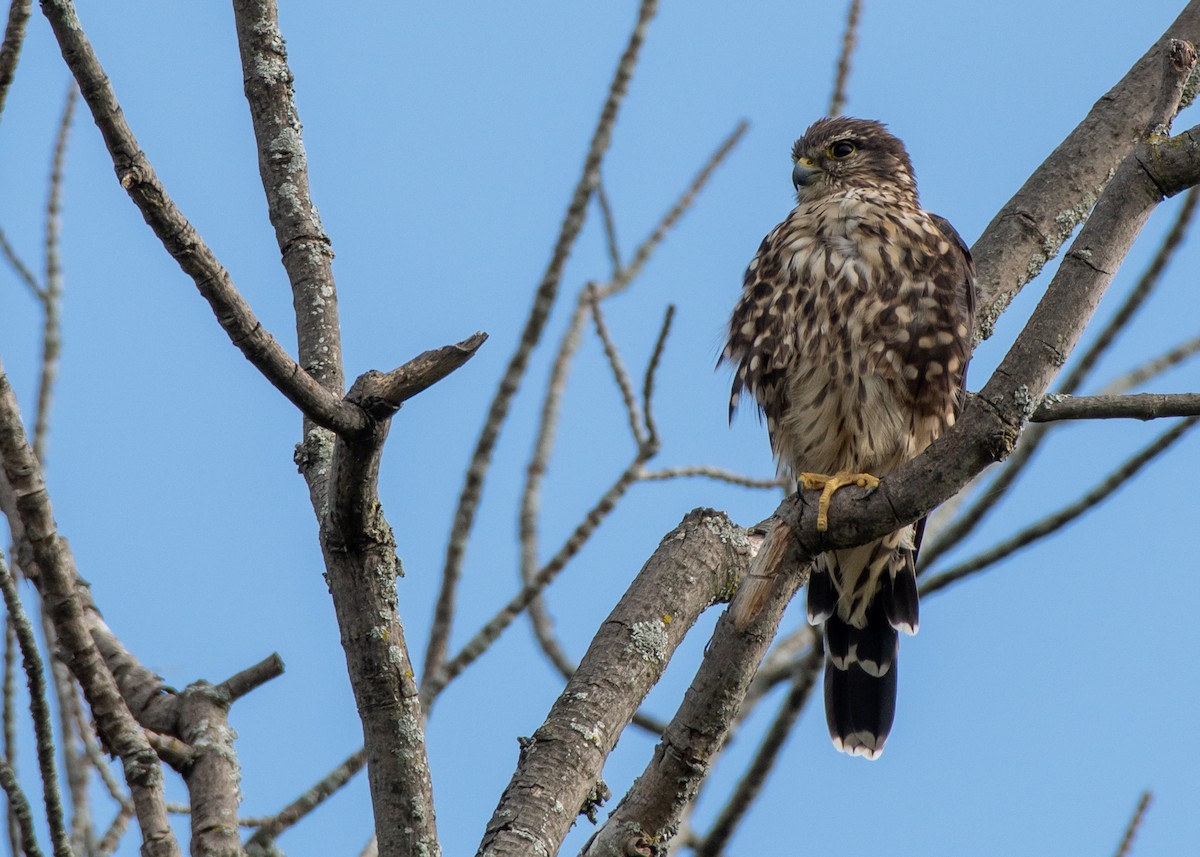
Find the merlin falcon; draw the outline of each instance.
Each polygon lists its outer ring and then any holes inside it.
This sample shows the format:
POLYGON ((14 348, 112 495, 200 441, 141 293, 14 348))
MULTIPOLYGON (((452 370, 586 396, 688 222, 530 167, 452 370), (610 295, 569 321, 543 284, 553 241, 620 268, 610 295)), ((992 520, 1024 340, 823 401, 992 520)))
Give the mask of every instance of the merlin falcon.
MULTIPOLYGON (((974 317, 974 266, 967 246, 947 220, 920 207, 912 163, 902 143, 877 121, 841 117, 818 119, 794 145, 792 178, 797 194, 797 207, 766 236, 746 271, 742 295, 733 312, 721 360, 734 366, 730 417, 744 393, 753 398, 764 416, 779 470, 805 489, 822 488, 816 528, 826 530, 831 493, 846 485, 873 488, 881 477, 918 455, 953 424, 961 409, 974 317)), ((808 620, 824 627, 826 716, 837 749, 874 760, 881 753, 895 715, 898 631, 915 634, 919 625, 915 566, 924 520, 861 547, 825 552, 815 561, 808 584, 808 620)), ((786 524, 776 519, 751 571, 731 610, 742 627, 757 614, 774 581, 764 556, 785 557, 786 524)))

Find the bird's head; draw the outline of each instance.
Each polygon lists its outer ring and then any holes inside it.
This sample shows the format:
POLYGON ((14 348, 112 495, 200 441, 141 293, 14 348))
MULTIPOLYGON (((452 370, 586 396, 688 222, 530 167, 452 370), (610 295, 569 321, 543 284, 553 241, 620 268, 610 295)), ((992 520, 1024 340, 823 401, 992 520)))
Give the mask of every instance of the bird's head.
POLYGON ((803 136, 793 146, 793 183, 801 200, 807 200, 851 189, 887 187, 910 193, 915 201, 917 192, 912 164, 903 144, 878 121, 845 117, 821 118, 809 127, 803 136))

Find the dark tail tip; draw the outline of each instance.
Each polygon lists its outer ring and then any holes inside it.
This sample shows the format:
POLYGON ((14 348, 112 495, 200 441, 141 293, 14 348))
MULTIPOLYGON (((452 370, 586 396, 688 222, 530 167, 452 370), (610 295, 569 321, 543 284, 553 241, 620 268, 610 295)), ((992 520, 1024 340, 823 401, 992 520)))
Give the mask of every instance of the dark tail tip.
POLYGON ((873 760, 881 754, 894 720, 897 690, 897 665, 898 633, 883 616, 871 616, 868 610, 868 622, 863 629, 854 628, 834 614, 826 622, 825 698, 827 722, 832 740, 838 750, 873 760))

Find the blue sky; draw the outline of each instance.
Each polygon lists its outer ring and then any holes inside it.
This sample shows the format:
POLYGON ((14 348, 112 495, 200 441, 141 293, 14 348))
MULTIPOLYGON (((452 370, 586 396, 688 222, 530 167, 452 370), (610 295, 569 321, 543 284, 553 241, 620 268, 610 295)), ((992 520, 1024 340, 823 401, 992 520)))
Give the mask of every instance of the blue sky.
MULTIPOLYGON (((300 418, 239 354, 120 189, 91 118, 82 112, 73 131, 65 190, 63 358, 48 465, 56 516, 108 621, 133 651, 173 684, 222 679, 277 649, 288 672, 234 707, 247 815, 274 813, 361 743, 305 489, 291 460, 300 418)), ((1083 522, 925 604, 920 636, 905 641, 898 720, 884 759, 871 765, 832 751, 818 706, 806 711, 730 854, 1111 854, 1142 788, 1156 791, 1137 853, 1179 853, 1195 839, 1196 752, 1188 741, 1200 703, 1188 652, 1196 646, 1197 558, 1191 546, 1200 445, 1191 436, 1083 522)), ((282 11, 317 205, 334 244, 348 375, 395 366, 417 353, 486 329, 492 337, 469 366, 407 405, 393 424, 380 487, 407 573, 399 592, 413 658, 421 663, 448 530, 465 463, 542 272, 636 5, 533 2, 437 4, 291 4, 282 11)), ((763 477, 773 472, 763 429, 746 414, 726 427, 727 376, 711 369, 746 264, 762 237, 791 207, 789 145, 827 106, 846 3, 726 2, 665 3, 650 33, 603 172, 626 254, 651 229, 717 143, 743 118, 750 132, 629 292, 608 306, 608 320, 629 364, 640 374, 667 303, 678 307, 658 384, 663 466, 708 463, 763 477)), ((1182 1, 866 4, 846 112, 886 121, 910 148, 926 206, 948 217, 970 242, 1046 155, 1172 21, 1182 1)), ((134 131, 167 187, 276 338, 294 347, 290 295, 262 200, 230 9, 224 5, 132 2, 79 10, 134 131)), ((471 853, 516 761, 516 737, 536 730, 561 686, 522 621, 436 703, 428 738, 445 853, 471 853)), ((693 506, 716 506, 747 525, 768 515, 776 496, 696 480, 636 486, 548 596, 567 649, 576 658, 658 540, 693 506)), ((455 649, 517 586, 516 504, 549 362, 577 290, 609 273, 595 209, 563 279, 564 295, 503 433, 468 557, 455 649)), ((68 78, 44 20, 36 15, 0 127, 0 227, 38 271, 50 147, 68 78)), ((618 395, 593 337, 580 352, 546 489, 543 542, 547 557, 633 455, 618 395)), ((1074 497, 1166 426, 1126 422, 1058 428, 1030 475, 958 556, 988 546, 1074 497)), ((1184 247, 1150 305, 1101 365, 1092 388, 1199 331, 1190 272, 1200 263, 1194 240, 1184 247)), ((366 781, 358 780, 280 842, 292 857, 356 853, 370 832, 366 781)), ((0 270, 0 359, 31 414, 41 319, 19 282, 0 270)), ((648 704, 655 716, 670 717, 699 659, 717 611, 701 620, 648 704)), ((1002 355, 1048 280, 1033 282, 976 356, 969 385, 976 390, 1002 355)), ((629 729, 604 771, 618 798, 645 764, 655 741, 629 729)), ((703 830, 755 744, 742 737, 720 763, 696 815, 703 830)), ((1160 209, 1115 282, 1115 293, 1131 286, 1179 201, 1160 209)), ((1197 390, 1197 368, 1188 363, 1148 389, 1197 390)), ((591 831, 583 820, 563 850, 576 851, 591 831)), ((749 720, 748 736, 767 723, 770 704, 749 720)))

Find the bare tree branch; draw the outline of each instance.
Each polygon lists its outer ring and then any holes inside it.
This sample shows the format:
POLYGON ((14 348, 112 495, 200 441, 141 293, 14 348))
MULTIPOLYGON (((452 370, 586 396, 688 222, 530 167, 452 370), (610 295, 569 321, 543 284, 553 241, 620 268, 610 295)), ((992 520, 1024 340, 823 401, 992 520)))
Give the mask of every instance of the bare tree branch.
POLYGON ((630 377, 618 350, 612 339, 599 304, 598 291, 593 283, 588 286, 590 308, 597 335, 601 342, 615 381, 621 393, 627 417, 635 444, 640 447, 647 443, 647 438, 643 423, 643 415, 630 377))
MULTIPOLYGON (((728 610, 723 614, 706 649, 706 655, 674 718, 670 722, 648 765, 614 811, 581 852, 581 857, 592 857, 647 852, 650 843, 667 841, 676 832, 680 817, 708 775, 713 760, 727 739, 736 711, 774 635, 787 604, 807 579, 809 563, 799 556, 777 576, 761 610, 743 632, 736 629, 728 610)), ((744 575, 750 559, 748 551, 731 558, 730 572, 739 579, 744 575)), ((649 601, 642 609, 651 609, 660 602, 649 601)), ((614 718, 603 721, 611 726, 614 718)))
MULTIPOLYGON (((16 723, 15 707, 16 693, 15 667, 17 654, 16 631, 11 617, 6 614, 5 623, 4 658, 3 703, 4 761, 10 770, 15 770, 17 754, 16 723)), ((20 850, 20 835, 15 807, 10 799, 7 804, 8 835, 11 855, 16 855, 20 850)))
POLYGON ((183 771, 190 799, 191 854, 234 855, 241 854, 241 844, 238 832, 238 810, 241 798, 241 768, 233 746, 234 734, 228 723, 230 696, 201 681, 188 686, 179 697, 180 736, 193 750, 190 762, 183 771))
POLYGON ((54 756, 55 749, 53 728, 42 661, 32 627, 21 603, 13 576, 0 555, 0 586, 9 619, 14 628, 28 685, 30 710, 36 737, 36 750, 42 783, 47 822, 51 833, 52 848, 56 857, 68 857, 73 853, 65 825, 65 815, 60 793, 54 756))
POLYGON ((340 397, 345 388, 343 370, 337 294, 331 264, 334 253, 310 194, 307 158, 301 134, 301 125, 294 99, 294 81, 278 19, 276 0, 234 0, 233 8, 247 100, 257 145, 259 169, 272 225, 293 292, 296 315, 298 349, 305 372, 330 393, 340 397))
POLYGON ((60 258, 61 206, 66 150, 76 101, 77 91, 73 81, 69 89, 61 117, 54 151, 47 208, 45 242, 45 283, 42 291, 43 317, 42 358, 33 441, 35 454, 45 467, 48 442, 50 412, 57 375, 61 345, 61 329, 59 317, 63 282, 60 258))
MULTIPOLYGON (((719 145, 681 195, 647 237, 637 248, 629 265, 624 267, 616 258, 612 282, 596 289, 590 284, 579 293, 571 320, 560 342, 545 393, 533 452, 526 469, 526 482, 522 493, 519 520, 519 538, 521 546, 521 572, 524 585, 530 585, 538 572, 538 516, 540 512, 541 487, 549 465, 561 412, 561 402, 574 356, 578 348, 593 292, 600 298, 619 293, 628 287, 672 228, 693 204, 700 191, 743 135, 747 126, 743 121, 719 145)), ((539 596, 528 604, 530 619, 540 646, 552 664, 568 679, 575 667, 554 636, 553 623, 542 600, 539 596)), ((605 197, 599 197, 612 249, 615 245, 615 226, 605 197)), ((647 378, 651 380, 659 358, 653 356, 647 368, 647 378)), ((649 408, 649 392, 643 384, 643 408, 649 408)), ((656 436, 652 420, 647 425, 647 431, 656 436)), ((652 725, 638 716, 642 725, 652 725)))
POLYGON ((1135 809, 1134 813, 1129 822, 1114 857, 1127 857, 1131 852, 1133 842, 1143 819, 1152 799, 1152 793, 1148 790, 1143 792, 1135 809))
POLYGON ((266 821, 246 842, 247 853, 252 856, 268 853, 267 847, 275 838, 318 806, 352 779, 366 764, 366 752, 361 748, 352 754, 333 770, 286 807, 266 821))
POLYGON ((741 531, 716 512, 698 510, 689 514, 675 531, 666 537, 594 638, 586 655, 542 726, 523 743, 518 767, 490 822, 478 854, 483 855, 555 854, 599 776, 603 763, 650 687, 657 681, 675 649, 702 611, 731 590, 731 571, 748 563, 748 546, 741 531), (550 790, 539 785, 554 782, 550 790))
POLYGON ((827 115, 833 117, 842 115, 847 99, 847 89, 851 62, 856 45, 862 6, 862 0, 851 0, 843 36, 843 42, 838 61, 836 77, 827 115))
POLYGON ((748 130, 748 123, 741 121, 719 145, 698 172, 688 187, 654 229, 636 249, 629 263, 623 266, 612 280, 599 288, 599 296, 602 300, 624 291, 636 278, 669 232, 692 206, 696 198, 718 168, 748 130))
POLYGON ((34 297, 40 301, 44 299, 44 291, 33 274, 20 258, 1 229, 0 231, 0 249, 16 275, 26 286, 34 297))
POLYGON ((657 11, 658 0, 642 0, 637 21, 618 65, 591 141, 580 178, 574 190, 549 264, 536 291, 534 302, 517 346, 491 404, 469 465, 452 526, 438 599, 423 672, 423 682, 436 673, 445 660, 455 610, 457 590, 468 540, 497 438, 527 367, 530 355, 540 340, 546 322, 557 296, 563 269, 586 218, 587 204, 599 180, 601 162, 608 148, 615 120, 637 63, 649 24, 657 11))
POLYGON ((1031 417, 1031 422, 1042 423, 1054 421, 1121 418, 1132 418, 1146 420, 1168 417, 1191 416, 1200 414, 1200 394, 1156 394, 1145 393, 1136 395, 1072 397, 1055 395, 1046 397, 1031 417))
POLYGON ((535 576, 474 635, 462 649, 435 674, 427 678, 422 687, 422 697, 426 706, 430 706, 443 689, 486 651, 490 646, 530 604, 565 568, 615 506, 618 500, 637 482, 647 451, 639 450, 631 464, 624 470, 590 510, 556 553, 535 576))
POLYGON ((1185 195, 1171 227, 1161 243, 1152 261, 1122 304, 1076 361, 1059 386, 1058 391, 1064 394, 1074 394, 1089 375, 1099 358, 1105 354, 1119 333, 1125 329, 1161 280, 1163 273, 1178 249, 1187 233, 1192 221, 1200 195, 1200 188, 1192 187, 1185 195))
POLYGON ((670 331, 675 312, 674 304, 667 306, 662 325, 644 375, 642 389, 642 405, 647 443, 657 450, 660 444, 660 440, 653 414, 653 396, 656 374, 662 358, 670 331))
MULTIPOLYGON (((396 583, 401 570, 393 532, 385 517, 378 496, 379 467, 393 407, 390 402, 382 414, 371 417, 372 431, 367 437, 335 438, 329 472, 328 509, 319 513, 321 546, 351 683, 363 728, 365 754, 376 827, 382 852, 390 856, 440 855, 424 734, 424 716, 399 610, 396 583)), ((366 412, 367 403, 385 401, 377 392, 388 386, 382 376, 370 373, 357 379, 346 398, 366 412)))
POLYGON ((258 663, 238 673, 216 686, 215 692, 231 701, 235 701, 265 683, 283 674, 284 670, 284 664, 278 653, 274 653, 258 663))
POLYGON ((31 14, 31 0, 11 0, 9 11, 2 43, 0 43, 0 114, 2 114, 10 86, 14 77, 25 35, 28 20, 31 14))
POLYGON ((99 857, 106 857, 117 849, 133 815, 132 805, 122 805, 114 817, 109 827, 97 844, 95 854, 99 857))
POLYGON ((622 259, 617 238, 615 221, 602 178, 596 182, 595 196, 600 212, 606 240, 606 245, 612 269, 610 276, 614 278, 619 275, 622 265, 622 259))
POLYGON ((267 332, 234 285, 229 274, 168 195, 126 122, 110 83, 80 25, 74 4, 68 0, 46 0, 41 7, 51 24, 66 63, 71 70, 109 150, 119 180, 165 248, 191 278, 231 340, 263 375, 314 422, 339 433, 356 434, 367 429, 366 417, 355 407, 324 387, 285 352, 281 345, 267 332))
POLYGON ((749 488, 758 489, 771 489, 785 487, 791 484, 790 480, 752 478, 716 467, 707 465, 696 465, 665 468, 643 472, 640 478, 644 481, 661 481, 679 478, 701 477, 749 488))

